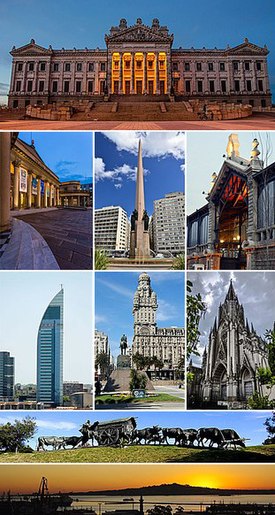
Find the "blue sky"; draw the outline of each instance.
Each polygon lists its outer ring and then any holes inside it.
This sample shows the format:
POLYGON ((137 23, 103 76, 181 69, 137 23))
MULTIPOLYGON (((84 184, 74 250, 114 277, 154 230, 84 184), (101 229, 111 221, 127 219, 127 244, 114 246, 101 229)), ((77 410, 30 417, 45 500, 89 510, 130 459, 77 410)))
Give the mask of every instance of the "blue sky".
POLYGON ((95 188, 96 208, 112 205, 118 205, 124 208, 130 216, 134 208, 135 200, 135 184, 137 161, 138 142, 140 138, 142 142, 143 165, 145 180, 145 202, 147 211, 150 216, 153 211, 153 201, 163 197, 168 193, 184 190, 185 133, 181 132, 149 132, 145 133, 130 131, 118 131, 114 132, 95 133, 95 188))
POLYGON ((0 350, 9 351, 15 358, 15 381, 24 384, 36 382, 36 358, 37 334, 41 319, 49 303, 58 292, 62 283, 64 290, 64 337, 63 344, 64 366, 64 380, 69 381, 75 380, 86 383, 92 383, 92 327, 93 315, 92 292, 92 272, 17 272, 1 272, 0 277, 0 350))
MULTIPOLYGON (((167 412, 149 412, 143 411, 135 412, 127 411, 127 417, 136 417, 138 429, 154 425, 159 425, 162 427, 173 427, 192 428, 208 427, 231 428, 236 430, 240 437, 250 439, 246 442, 246 446, 261 444, 267 436, 266 428, 263 424, 267 417, 271 416, 271 412, 264 411, 260 412, 226 412, 226 418, 224 412, 198 412, 194 411, 186 413, 180 412, 169 412, 169 417, 167 412)), ((42 412, 37 412, 19 413, 13 413, 1 412, 0 417, 0 424, 11 423, 16 419, 20 419, 26 416, 32 416, 36 419, 38 427, 38 431, 35 436, 30 442, 30 446, 36 446, 38 436, 48 436, 52 435, 61 436, 80 436, 79 429, 84 422, 88 419, 92 422, 123 418, 126 416, 125 412, 121 413, 117 412, 115 414, 108 412, 93 413, 73 411, 67 412, 42 412)))
POLYGON ((39 155, 50 169, 55 172, 61 181, 78 180, 82 183, 92 183, 92 132, 54 132, 20 132, 19 137, 30 145, 33 139, 35 147, 39 155))
POLYGON ((129 24, 133 24, 139 16, 149 26, 154 18, 159 18, 161 24, 167 25, 174 36, 174 48, 181 46, 187 48, 217 47, 224 48, 229 44, 235 46, 241 43, 246 36, 252 42, 261 46, 266 44, 270 50, 269 67, 273 89, 275 84, 275 51, 274 30, 275 0, 263 0, 258 4, 249 0, 231 0, 229 4, 221 0, 213 0, 194 2, 187 0, 140 0, 137 4, 136 0, 103 0, 99 2, 88 0, 58 0, 48 0, 44 2, 40 0, 12 0, 8 2, 0 0, 0 32, 1 36, 0 47, 0 85, 2 94, 6 93, 10 78, 11 57, 9 53, 13 45, 17 47, 22 46, 34 38, 38 44, 47 47, 51 44, 55 48, 97 48, 105 48, 104 36, 112 25, 118 24, 120 18, 127 18, 129 24))
MULTIPOLYGON (((138 282, 139 272, 96 272, 95 275, 95 322, 96 328, 108 334, 111 348, 111 352, 115 357, 119 352, 119 345, 122 334, 127 334, 129 347, 132 345, 133 331, 133 318, 132 311, 134 294, 137 288, 138 282)), ((183 272, 149 272, 152 288, 157 294, 158 301, 157 320, 158 327, 184 326, 184 276, 183 272)))

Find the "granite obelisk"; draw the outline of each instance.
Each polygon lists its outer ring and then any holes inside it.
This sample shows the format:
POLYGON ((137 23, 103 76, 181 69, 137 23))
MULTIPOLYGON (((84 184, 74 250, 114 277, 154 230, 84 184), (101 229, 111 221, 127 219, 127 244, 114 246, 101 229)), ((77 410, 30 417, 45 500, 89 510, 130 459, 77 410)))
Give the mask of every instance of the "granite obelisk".
POLYGON ((149 218, 145 208, 144 181, 144 174, 142 156, 142 149, 141 140, 139 140, 138 155, 138 161, 136 183, 136 191, 135 208, 131 217, 131 227, 130 250, 130 258, 145 258, 150 256, 149 229, 149 218))

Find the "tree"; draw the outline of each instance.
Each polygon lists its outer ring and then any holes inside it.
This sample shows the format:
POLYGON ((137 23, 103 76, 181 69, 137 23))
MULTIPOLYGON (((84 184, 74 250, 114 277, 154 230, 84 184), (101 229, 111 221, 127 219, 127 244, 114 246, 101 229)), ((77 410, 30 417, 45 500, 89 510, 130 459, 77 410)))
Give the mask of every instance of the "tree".
POLYGON ((183 357, 179 359, 176 370, 176 375, 177 379, 181 379, 182 380, 184 379, 185 371, 185 358, 183 357))
POLYGON ((193 285, 191 281, 187 281, 187 360, 192 353, 198 355, 199 355, 197 348, 199 341, 200 336, 199 325, 201 318, 206 311, 206 304, 202 300, 200 293, 196 295, 192 295, 192 289, 193 285))
POLYGON ((274 408, 274 400, 270 400, 272 390, 275 386, 275 326, 272 330, 266 330, 265 337, 267 346, 268 354, 268 359, 269 367, 265 368, 259 367, 257 371, 257 378, 259 382, 260 386, 260 391, 253 394, 248 400, 248 404, 251 409, 259 409, 274 408), (265 386, 266 393, 264 395, 264 391, 263 386, 265 386))
POLYGON ((144 369, 146 365, 146 359, 142 354, 138 353, 137 353, 133 356, 132 360, 138 371, 139 370, 144 370, 144 369))
POLYGON ((185 268, 185 258, 184 254, 180 254, 173 260, 172 269, 179 270, 184 270, 185 268))
POLYGON ((95 366, 100 368, 101 374, 102 376, 106 376, 107 375, 110 363, 110 359, 108 354, 103 352, 100 352, 96 357, 95 362, 95 366))
POLYGON ((136 389, 146 389, 146 386, 148 381, 147 376, 143 373, 138 372, 137 370, 133 369, 130 373, 130 383, 129 385, 131 393, 132 391, 136 389))
POLYGON ((95 249, 95 269, 98 270, 106 270, 108 267, 109 261, 105 251, 99 249, 95 249))
POLYGON ((274 437, 275 433, 275 410, 272 414, 272 416, 267 418, 264 423, 264 424, 266 427, 268 433, 270 437, 274 437))
POLYGON ((13 424, 9 423, 1 425, 0 428, 0 449, 1 449, 7 452, 14 452, 23 451, 27 448, 26 444, 27 440, 33 437, 37 430, 35 419, 30 417, 26 417, 22 420, 16 420, 13 424))
POLYGON ((161 505, 155 505, 154 507, 147 510, 147 514, 150 515, 172 515, 172 509, 170 505, 165 506, 161 505))
POLYGON ((268 354, 268 358, 270 370, 273 377, 275 377, 275 323, 274 326, 273 330, 270 330, 266 331, 265 336, 267 342, 268 354))

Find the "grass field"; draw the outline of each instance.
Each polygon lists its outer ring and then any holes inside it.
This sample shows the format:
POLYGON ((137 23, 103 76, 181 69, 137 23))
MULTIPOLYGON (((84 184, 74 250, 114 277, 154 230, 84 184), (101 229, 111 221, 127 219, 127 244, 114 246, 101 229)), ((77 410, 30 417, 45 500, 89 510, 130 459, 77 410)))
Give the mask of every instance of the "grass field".
POLYGON ((124 448, 98 448, 100 447, 70 450, 38 452, 34 452, 30 454, 23 453, 19 454, 11 453, 4 453, 0 454, 0 463, 103 463, 143 463, 147 462, 156 463, 204 462, 275 462, 275 445, 267 445, 253 446, 238 450, 227 450, 188 448, 184 448, 173 446, 158 445, 138 446, 137 445, 124 448))
POLYGON ((164 402, 183 402, 182 398, 181 398, 164 393, 158 393, 160 394, 149 395, 143 398, 136 398, 130 395, 120 394, 103 394, 95 398, 96 403, 105 404, 127 403, 137 404, 141 403, 164 402))

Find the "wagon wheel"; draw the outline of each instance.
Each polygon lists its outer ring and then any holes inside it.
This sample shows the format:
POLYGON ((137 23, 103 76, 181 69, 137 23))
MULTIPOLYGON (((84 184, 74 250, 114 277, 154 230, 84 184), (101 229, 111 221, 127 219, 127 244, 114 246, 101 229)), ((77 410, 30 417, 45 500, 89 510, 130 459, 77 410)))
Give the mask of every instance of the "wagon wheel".
POLYGON ((119 437, 119 430, 116 428, 110 428, 105 430, 101 431, 100 435, 98 435, 98 441, 99 445, 104 446, 108 446, 115 445, 118 443, 119 437))

